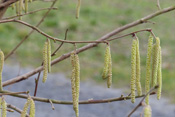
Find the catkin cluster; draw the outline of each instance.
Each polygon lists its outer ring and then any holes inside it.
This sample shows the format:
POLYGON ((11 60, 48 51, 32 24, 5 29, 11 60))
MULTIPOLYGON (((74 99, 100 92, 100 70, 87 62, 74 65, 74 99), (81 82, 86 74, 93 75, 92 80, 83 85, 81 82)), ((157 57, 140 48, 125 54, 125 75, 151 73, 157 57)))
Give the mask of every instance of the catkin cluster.
POLYGON ((29 116, 31 117, 35 117, 35 104, 32 98, 30 96, 27 100, 27 101, 24 106, 23 110, 21 114, 21 117, 26 117, 27 112, 29 107, 30 107, 30 112, 29 116))
POLYGON ((73 106, 74 112, 75 110, 76 117, 79 117, 79 97, 80 81, 80 68, 79 59, 78 55, 74 52, 72 52, 70 57, 72 66, 73 67, 72 71, 71 80, 72 94, 73 106))
POLYGON ((50 41, 48 38, 44 45, 43 52, 43 81, 42 79, 43 83, 47 80, 47 76, 48 72, 51 72, 51 46, 50 41))
MULTIPOLYGON (((149 91, 150 87, 150 80, 151 82, 151 87, 153 87, 157 85, 159 86, 157 90, 157 99, 159 100, 161 96, 162 82, 161 61, 162 61, 161 58, 161 53, 160 40, 157 36, 155 44, 153 44, 153 38, 154 37, 150 36, 148 42, 147 58, 146 75, 145 92, 147 93, 149 91), (152 68, 151 65, 151 56, 152 58, 152 68), (152 69, 152 76, 151 73, 151 67, 152 69)), ((148 95, 145 100, 146 104, 149 105, 149 95, 148 95)))
POLYGON ((11 6, 13 10, 14 9, 16 5, 16 11, 17 17, 18 15, 20 20, 21 20, 21 16, 19 15, 22 15, 22 11, 24 11, 26 14, 28 11, 28 2, 32 2, 32 0, 21 0, 17 1, 15 4, 14 2, 11 6))
POLYGON ((3 51, 0 50, 0 91, 2 91, 3 90, 2 85, 2 74, 4 62, 4 55, 3 51))
POLYGON ((110 88, 112 83, 112 61, 110 47, 108 43, 106 49, 105 53, 104 68, 103 69, 102 78, 105 79, 107 78, 107 84, 108 88, 110 88))
POLYGON ((140 57, 139 46, 139 42, 138 38, 134 39, 133 38, 131 53, 131 102, 134 103, 135 101, 135 91, 137 88, 137 93, 140 97, 142 94, 142 90, 140 80, 140 57))

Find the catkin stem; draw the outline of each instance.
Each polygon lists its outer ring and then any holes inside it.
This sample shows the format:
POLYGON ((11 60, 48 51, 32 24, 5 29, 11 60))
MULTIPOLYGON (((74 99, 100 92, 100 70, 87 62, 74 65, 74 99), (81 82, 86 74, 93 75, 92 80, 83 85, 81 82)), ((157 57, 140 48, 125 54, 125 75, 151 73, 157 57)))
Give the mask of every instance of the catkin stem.
POLYGON ((4 62, 4 54, 0 49, 0 91, 4 90, 3 89, 2 84, 2 74, 4 62))
POLYGON ((139 41, 137 37, 136 53, 136 87, 138 96, 141 96, 142 95, 142 91, 140 79, 140 73, 141 75, 140 70, 141 72, 140 67, 140 58, 139 45, 139 41))
POLYGON ((157 93, 157 99, 159 100, 161 97, 162 83, 162 70, 161 66, 162 62, 161 49, 161 48, 160 46, 159 53, 159 61, 158 66, 157 79, 157 83, 159 87, 158 86, 157 93))
POLYGON ((136 79, 136 47, 137 43, 136 39, 133 39, 131 53, 131 102, 134 103, 135 101, 135 91, 136 85, 135 87, 136 79))
POLYGON ((78 0, 76 11, 76 18, 78 19, 79 18, 80 8, 81 4, 81 0, 78 0))
MULTIPOLYGON (((152 49, 153 39, 152 35, 150 35, 148 41, 147 53, 146 68, 146 74, 145 87, 145 91, 146 93, 149 92, 150 88, 151 72, 151 63, 152 49)), ((147 95, 147 97, 145 98, 145 102, 148 106, 149 104, 149 95, 147 95)))

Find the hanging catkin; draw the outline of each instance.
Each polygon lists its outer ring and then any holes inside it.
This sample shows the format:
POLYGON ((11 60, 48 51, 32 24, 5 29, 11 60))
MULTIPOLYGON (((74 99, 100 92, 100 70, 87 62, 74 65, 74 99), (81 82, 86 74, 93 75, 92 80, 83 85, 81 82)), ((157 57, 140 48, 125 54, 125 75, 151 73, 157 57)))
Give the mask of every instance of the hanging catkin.
POLYGON ((3 89, 2 84, 2 74, 4 62, 4 55, 3 51, 0 50, 0 91, 4 90, 3 89))
POLYGON ((30 117, 35 117, 35 104, 32 98, 30 96, 30 117))
POLYGON ((80 11, 81 4, 81 0, 78 0, 76 11, 76 17, 78 20, 80 11))
POLYGON ((152 113, 151 115, 151 109, 150 105, 146 105, 144 108, 144 117, 151 117, 152 113))
MULTIPOLYGON (((153 39, 152 35, 150 35, 148 41, 147 52, 146 67, 146 73, 145 88, 145 93, 146 93, 150 90, 150 86, 151 74, 151 59, 152 53, 153 39)), ((149 95, 147 95, 147 97, 145 98, 145 102, 148 106, 149 104, 149 95)))
POLYGON ((27 101, 24 106, 23 110, 21 114, 21 117, 26 117, 26 114, 28 109, 30 105, 30 98, 28 98, 27 101))
POLYGON ((18 1, 14 4, 16 4, 16 13, 18 17, 19 15, 19 9, 20 11, 19 5, 19 1, 18 1))
POLYGON ((4 98, 2 98, 2 117, 6 117, 7 110, 7 106, 4 98))
POLYGON ((153 58, 152 71, 152 87, 154 87, 157 83, 157 76, 158 64, 159 54, 160 44, 160 40, 157 36, 156 41, 156 42, 153 48, 153 58))
POLYGON ((111 58, 112 60, 111 56, 111 52, 109 50, 109 59, 108 63, 109 61, 108 66, 108 75, 107 84, 108 88, 110 88, 112 83, 112 62, 111 58))
POLYGON ((71 59, 71 63, 73 68, 71 78, 72 93, 73 107, 73 108, 76 114, 76 117, 79 117, 79 108, 78 110, 79 106, 78 108, 79 100, 79 95, 80 81, 80 71, 79 58, 77 54, 74 53, 76 52, 72 52, 70 57, 71 59))
POLYGON ((141 96, 142 94, 142 90, 140 80, 140 73, 141 75, 140 70, 141 72, 140 67, 140 58, 139 45, 139 39, 137 38, 136 52, 136 87, 138 96, 141 96))
POLYGON ((110 46, 108 44, 105 51, 105 55, 104 66, 102 76, 103 79, 106 79, 108 77, 108 73, 109 67, 108 68, 109 64, 110 52, 110 46))
POLYGON ((157 79, 157 83, 159 87, 158 86, 157 93, 157 99, 159 100, 161 97, 162 83, 162 71, 160 70, 162 70, 161 66, 162 62, 161 49, 161 48, 160 46, 159 53, 159 61, 158 66, 157 79))
POLYGON ((48 43, 47 48, 47 57, 48 59, 47 58, 48 62, 48 71, 50 74, 51 70, 51 44, 49 39, 47 39, 48 42, 47 45, 48 43))
POLYGON ((49 52, 47 50, 48 44, 47 40, 44 45, 43 52, 43 80, 42 80, 44 84, 47 79, 48 69, 48 56, 47 52, 49 52))
POLYGON ((25 2, 25 13, 29 12, 28 11, 28 0, 23 1, 25 2))
POLYGON ((135 92, 136 86, 135 87, 136 78, 136 52, 137 40, 135 39, 133 39, 131 53, 131 84, 130 82, 131 88, 131 102, 134 103, 135 101, 135 92))

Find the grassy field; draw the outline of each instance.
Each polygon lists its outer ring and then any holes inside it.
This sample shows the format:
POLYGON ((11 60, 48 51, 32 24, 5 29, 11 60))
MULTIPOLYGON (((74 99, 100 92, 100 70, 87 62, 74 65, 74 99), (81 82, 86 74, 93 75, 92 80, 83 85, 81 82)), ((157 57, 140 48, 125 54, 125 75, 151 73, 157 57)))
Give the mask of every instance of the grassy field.
MULTIPOLYGON (((53 10, 48 16, 45 20, 43 24, 39 27, 42 31, 46 32, 51 35, 60 38, 64 39, 64 33, 67 28, 69 29, 68 40, 95 40, 114 29, 136 20, 156 11, 157 12, 156 1, 148 0, 109 0, 111 1, 103 0, 82 0, 81 10, 79 20, 75 19, 76 2, 71 1, 67 0, 59 0, 56 6, 59 10, 53 10)), ((175 23, 174 19, 175 15, 175 11, 162 15, 150 20, 150 22, 155 22, 155 24, 150 23, 146 23, 122 32, 117 36, 138 30, 148 28, 152 28, 153 32, 161 39, 161 43, 163 59, 163 94, 169 97, 174 97, 175 93, 173 89, 175 89, 175 61, 174 63, 175 55, 174 53, 175 49, 175 36, 174 32, 175 28, 175 23)), ((130 78, 130 51, 132 39, 131 37, 127 37, 114 41, 111 44, 112 55, 113 65, 113 87, 121 87, 119 88, 127 87, 129 90, 130 78)), ((40 65, 42 61, 42 50, 44 42, 46 38, 36 32, 31 35, 29 39, 25 41, 23 45, 5 62, 10 63, 12 62, 19 63, 24 66, 32 65, 32 66, 36 67, 40 65)), ((104 53, 106 45, 101 43, 99 46, 80 54, 81 70, 82 75, 81 76, 82 80, 86 80, 93 79, 98 82, 104 84, 105 81, 101 80, 101 73, 103 68, 104 60, 104 53)), ((6 54, 10 52, 28 33, 31 29, 19 24, 15 23, 10 23, 6 24, 0 24, 0 31, 1 32, 0 39, 0 47, 6 54)), ((146 54, 147 46, 147 40, 150 33, 144 32, 137 34, 140 40, 141 62, 142 73, 141 77, 142 81, 142 85, 144 86, 145 76, 146 54)), ((54 66, 53 69, 54 72, 63 72, 69 76, 71 72, 71 67, 69 59, 54 66)), ((44 15, 45 11, 30 15, 25 16, 21 19, 35 26, 40 19, 44 15)), ((52 3, 46 2, 37 1, 30 3, 29 8, 30 11, 38 9, 38 4, 40 8, 47 8, 52 3)), ((74 49, 72 45, 68 44, 64 44, 61 49, 53 59, 61 55, 74 49)), ((164 8, 175 4, 175 0, 168 0, 164 1, 161 1, 161 7, 164 8)), ((7 13, 5 17, 15 15, 15 10, 9 8, 7 13)), ((61 43, 52 43, 52 48, 53 50, 61 43)), ((78 48, 86 44, 77 44, 78 48)))

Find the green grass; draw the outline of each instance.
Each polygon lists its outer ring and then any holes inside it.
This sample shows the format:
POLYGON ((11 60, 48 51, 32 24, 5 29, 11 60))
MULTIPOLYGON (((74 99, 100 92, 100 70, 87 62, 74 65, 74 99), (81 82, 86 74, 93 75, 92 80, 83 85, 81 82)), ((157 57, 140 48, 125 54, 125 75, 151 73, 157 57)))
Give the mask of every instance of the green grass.
MULTIPOLYGON (((136 20, 147 15, 156 11, 157 9, 155 1, 149 0, 109 0, 111 1, 103 0, 94 0, 82 1, 80 16, 78 20, 75 17, 76 2, 65 0, 60 0, 56 5, 58 9, 51 12, 39 28, 43 31, 55 37, 63 39, 65 31, 68 27, 69 31, 67 40, 95 40, 114 29, 136 20)), ((156 24, 148 23, 143 24, 125 31, 117 36, 138 30, 146 28, 152 28, 155 34, 160 37, 161 41, 163 60, 163 94, 168 96, 174 97, 175 95, 174 88, 175 90, 175 80, 174 82, 175 75, 174 71, 175 67, 175 61, 174 63, 175 55, 174 53, 175 49, 175 42, 174 37, 175 24, 174 19, 175 15, 175 11, 162 15, 150 20, 152 22, 156 22, 156 24)), ((113 86, 118 88, 119 87, 129 87, 130 81, 130 59, 131 37, 127 37, 122 39, 114 41, 111 44, 112 55, 113 65, 113 86)), ((35 32, 24 43, 6 62, 14 61, 14 59, 19 62, 23 65, 28 65, 36 67, 40 65, 42 60, 42 50, 44 42, 46 38, 39 34, 35 32)), ((105 46, 104 44, 100 44, 100 45, 83 53, 80 53, 81 71, 82 75, 81 76, 82 80, 87 80, 90 78, 100 83, 107 82, 102 80, 101 81, 101 77, 103 66, 105 46)), ((0 24, 0 47, 4 52, 6 54, 10 52, 26 35, 30 30, 30 29, 20 24, 14 23, 10 23, 6 24, 0 24)), ((146 54, 147 46, 147 39, 149 35, 147 32, 139 33, 138 36, 140 40, 141 59, 142 77, 142 85, 144 85, 145 77, 146 54)), ((63 72, 69 76, 71 71, 71 67, 69 59, 54 66, 53 69, 54 72, 63 72)), ((46 11, 42 11, 32 15, 24 16, 23 20, 35 26, 46 11)), ((34 2, 29 5, 29 10, 31 11, 35 9, 48 7, 52 3, 37 1, 39 2, 34 2)), ((61 55, 74 49, 73 45, 68 44, 64 44, 61 49, 53 59, 61 55)), ((175 3, 173 0, 167 0, 165 1, 161 1, 161 7, 167 7, 175 3)), ((15 11, 10 8, 9 7, 6 17, 8 16, 15 15, 15 11)), ((52 51, 61 43, 57 42, 58 43, 52 43, 52 51)), ((86 44, 77 44, 78 48, 86 44)))

